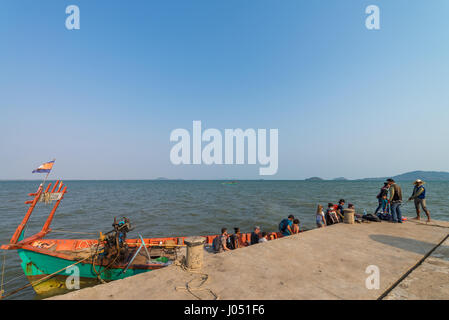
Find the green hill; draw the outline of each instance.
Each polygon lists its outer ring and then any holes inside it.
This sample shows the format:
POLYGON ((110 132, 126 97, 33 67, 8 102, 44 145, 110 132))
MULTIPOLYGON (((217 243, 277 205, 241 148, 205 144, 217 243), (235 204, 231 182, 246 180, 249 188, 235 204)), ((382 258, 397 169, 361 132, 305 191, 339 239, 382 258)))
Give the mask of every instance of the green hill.
POLYGON ((307 181, 322 181, 325 180, 319 177, 312 177, 304 180, 307 181))
MULTIPOLYGON (((391 177, 396 181, 413 181, 419 179, 426 181, 449 181, 449 172, 426 171, 411 171, 413 172, 408 172, 391 177)), ((366 178, 360 180, 377 181, 383 181, 390 177, 381 177, 377 178, 366 178)))

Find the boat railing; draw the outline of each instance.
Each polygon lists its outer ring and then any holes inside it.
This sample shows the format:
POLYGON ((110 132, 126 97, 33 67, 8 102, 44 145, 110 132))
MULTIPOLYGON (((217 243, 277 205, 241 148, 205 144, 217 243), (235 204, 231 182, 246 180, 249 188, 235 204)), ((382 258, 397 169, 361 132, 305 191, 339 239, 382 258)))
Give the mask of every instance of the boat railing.
POLYGON ((9 250, 18 249, 22 245, 42 238, 51 231, 50 226, 56 211, 60 203, 67 191, 67 186, 64 186, 63 181, 57 180, 54 184, 50 192, 50 189, 53 183, 49 183, 44 192, 44 186, 42 183, 35 193, 31 193, 28 195, 34 198, 24 202, 29 205, 27 212, 22 221, 17 228, 12 237, 9 244, 0 246, 0 249, 9 250), (42 202, 48 204, 55 202, 51 211, 41 230, 37 233, 25 239, 24 238, 24 230, 37 204, 42 202))

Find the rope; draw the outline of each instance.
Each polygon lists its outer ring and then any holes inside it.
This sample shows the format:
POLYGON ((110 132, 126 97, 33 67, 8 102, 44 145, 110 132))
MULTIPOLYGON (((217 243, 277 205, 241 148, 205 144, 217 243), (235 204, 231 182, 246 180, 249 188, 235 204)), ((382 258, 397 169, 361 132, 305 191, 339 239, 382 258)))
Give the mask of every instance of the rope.
POLYGON ((51 203, 51 192, 43 192, 40 197, 38 201, 41 203, 44 202, 46 205, 51 203))
POLYGON ((51 193, 47 192, 45 193, 44 194, 44 200, 45 204, 49 204, 51 202, 50 198, 51 200, 51 193))
MULTIPOLYGON (((96 262, 98 258, 98 250, 102 240, 98 239, 98 245, 97 243, 95 254, 93 254, 93 256, 92 267, 97 276, 97 278, 102 284, 106 283, 101 277, 101 264, 100 267, 100 271, 97 271, 95 265, 96 262)), ((106 269, 102 271, 104 272, 106 269)))
POLYGON ((185 287, 175 287, 175 291, 181 290, 185 290, 199 300, 204 300, 199 296, 197 295, 193 292, 207 291, 214 296, 215 300, 219 300, 219 296, 209 288, 202 288, 202 286, 206 284, 209 281, 210 277, 208 274, 199 271, 193 270, 190 269, 185 266, 185 264, 178 260, 176 261, 175 261, 174 265, 178 266, 183 270, 192 274, 197 274, 202 275, 200 284, 196 287, 191 287, 190 283, 197 279, 193 279, 187 282, 186 281, 185 287))
POLYGON ((13 281, 23 277, 27 277, 26 276, 23 272, 22 274, 17 276, 13 278, 8 280, 9 281, 4 282, 4 286, 5 285, 13 281))
POLYGON ((116 250, 117 252, 115 257, 102 271, 101 268, 101 264, 100 267, 100 271, 97 271, 95 267, 95 263, 98 257, 98 249, 100 245, 101 241, 99 238, 98 243, 98 245, 97 246, 95 255, 93 255, 94 258, 92 263, 92 267, 94 271, 97 275, 98 280, 103 284, 107 283, 101 278, 101 274, 110 268, 116 262, 120 255, 120 248, 119 243, 118 236, 116 233, 116 250))

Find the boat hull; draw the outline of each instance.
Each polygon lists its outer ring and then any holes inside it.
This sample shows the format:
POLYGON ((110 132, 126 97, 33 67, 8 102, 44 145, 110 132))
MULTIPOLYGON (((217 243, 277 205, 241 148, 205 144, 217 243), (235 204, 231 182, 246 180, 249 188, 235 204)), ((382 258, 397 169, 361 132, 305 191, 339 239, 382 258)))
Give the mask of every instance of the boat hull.
MULTIPOLYGON (((19 249, 18 254, 22 261, 21 266, 24 272, 37 294, 43 294, 56 293, 56 291, 63 291, 76 289, 73 280, 75 276, 79 280, 79 288, 95 285, 100 283, 92 263, 79 263, 72 267, 69 267, 78 261, 65 259, 28 250, 19 249), (49 275, 54 275, 47 279, 43 279, 49 275), (60 270, 64 271, 58 272, 60 270)), ((150 266, 134 266, 123 272, 124 268, 111 268, 101 273, 101 279, 107 282, 124 278, 156 269, 166 266, 162 263, 160 267, 150 266)), ((97 272, 101 266, 96 266, 97 272)))
MULTIPOLYGON (((79 288, 89 287, 101 283, 96 273, 100 273, 101 280, 107 282, 166 267, 174 261, 172 251, 176 248, 184 245, 185 237, 171 237, 167 238, 127 239, 126 243, 133 253, 143 242, 151 253, 152 261, 148 264, 146 250, 141 250, 136 258, 124 272, 130 261, 114 264, 106 270, 95 261, 95 270, 91 257, 93 248, 99 243, 97 239, 26 239, 11 248, 2 245, 2 249, 16 249, 21 260, 21 267, 32 285, 36 293, 43 297, 64 293, 68 290, 79 289, 72 282, 75 276, 79 281, 79 288)), ((248 243, 251 233, 241 234, 240 242, 244 247, 248 243)), ((218 235, 205 236, 206 244, 210 246, 218 235)), ((276 239, 282 235, 276 233, 270 233, 270 239, 276 239)), ((105 265, 109 264, 106 260, 105 265)))

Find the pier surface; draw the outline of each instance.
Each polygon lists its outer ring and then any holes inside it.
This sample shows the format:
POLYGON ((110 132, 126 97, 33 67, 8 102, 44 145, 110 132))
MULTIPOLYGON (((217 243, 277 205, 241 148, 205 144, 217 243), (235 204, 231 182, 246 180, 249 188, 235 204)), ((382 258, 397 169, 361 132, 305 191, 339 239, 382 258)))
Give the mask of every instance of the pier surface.
POLYGON ((374 222, 353 225, 343 224, 317 229, 280 239, 220 254, 205 255, 202 274, 187 272, 177 265, 100 285, 71 292, 51 299, 134 299, 138 300, 145 299, 165 300, 176 299, 233 299, 377 299, 385 296, 385 299, 449 299, 449 222, 436 221, 428 223, 411 220, 402 224, 396 224, 385 222, 378 223, 374 222), (380 274, 379 289, 367 288, 366 281, 373 274, 365 272, 369 266, 377 266, 380 274), (192 289, 190 293, 185 289, 187 282, 192 289), (206 276, 208 280, 201 285, 206 276))

